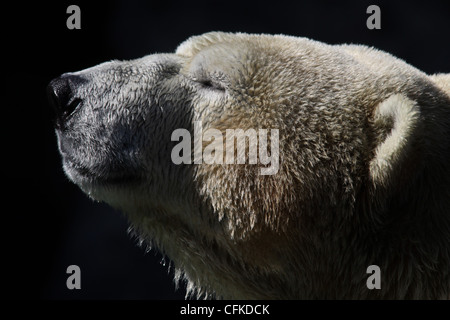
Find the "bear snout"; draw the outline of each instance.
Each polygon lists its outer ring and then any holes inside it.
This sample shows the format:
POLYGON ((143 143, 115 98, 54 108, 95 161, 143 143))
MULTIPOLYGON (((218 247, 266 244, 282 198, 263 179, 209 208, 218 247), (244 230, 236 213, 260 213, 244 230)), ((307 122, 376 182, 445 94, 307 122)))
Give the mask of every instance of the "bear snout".
POLYGON ((64 74, 59 77, 52 80, 47 87, 47 93, 49 102, 55 114, 55 128, 63 130, 66 122, 75 111, 82 101, 82 98, 75 96, 76 88, 88 80, 76 75, 64 74))

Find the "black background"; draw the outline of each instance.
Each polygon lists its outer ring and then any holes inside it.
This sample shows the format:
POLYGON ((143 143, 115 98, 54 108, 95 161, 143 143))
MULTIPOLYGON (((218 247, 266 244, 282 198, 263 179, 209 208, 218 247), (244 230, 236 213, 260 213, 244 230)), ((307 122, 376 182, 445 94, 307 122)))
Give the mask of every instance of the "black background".
POLYGON ((210 31, 234 31, 302 36, 329 43, 361 43, 390 52, 427 73, 450 72, 450 1, 443 1, 258 1, 254 2, 236 1, 186 1, 180 2, 127 0, 102 2, 60 1, 53 4, 38 2, 31 3, 17 2, 2 7, 3 60, 4 80, 2 98, 2 172, 4 177, 1 212, 2 242, 2 290, 9 298, 52 299, 183 299, 185 292, 183 287, 175 291, 171 273, 161 263, 162 256, 154 251, 147 253, 127 233, 127 223, 122 214, 102 204, 92 202, 64 176, 56 146, 56 141, 52 126, 52 115, 46 100, 45 87, 51 79, 65 72, 80 70, 111 59, 131 59, 158 52, 173 52, 178 44, 190 36, 210 31), (78 4, 81 10, 81 30, 67 30, 66 25, 66 8, 71 4, 78 4), (81 290, 67 290, 66 285, 66 267, 73 264, 81 267, 81 290), (375 4, 381 8, 381 30, 367 30, 367 6, 375 4))

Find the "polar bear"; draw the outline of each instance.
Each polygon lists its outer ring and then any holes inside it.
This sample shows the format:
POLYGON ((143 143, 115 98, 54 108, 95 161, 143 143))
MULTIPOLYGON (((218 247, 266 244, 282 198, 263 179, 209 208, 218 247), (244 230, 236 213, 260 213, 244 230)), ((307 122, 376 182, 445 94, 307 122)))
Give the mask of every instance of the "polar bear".
MULTIPOLYGON (((63 74, 48 85, 49 98, 56 112, 56 134, 65 174, 93 199, 106 202, 126 214, 135 233, 150 247, 156 247, 174 262, 176 281, 186 282, 188 294, 199 297, 246 299, 446 299, 450 297, 450 74, 429 76, 385 52, 359 45, 329 45, 308 39, 281 35, 261 35, 213 32, 189 38, 172 54, 155 54, 131 61, 110 61, 82 71, 63 74), (244 162, 196 161, 194 153, 203 152, 214 142, 235 139, 226 132, 233 129, 249 132, 276 131, 279 135, 266 137, 268 145, 278 145, 278 150, 267 148, 269 154, 276 155, 278 168, 270 174, 261 174, 260 170, 270 165, 261 161, 261 152, 254 163, 249 162, 253 136, 244 136, 244 162), (370 267, 378 266, 378 286, 370 286, 370 267), (200 145, 190 139, 180 148, 182 137, 201 136, 200 145), (173 161, 175 148, 184 161, 173 161), (205 138, 207 129, 214 134, 205 138)), ((216 148, 209 155, 218 160, 234 153, 233 147, 221 154, 216 148)))

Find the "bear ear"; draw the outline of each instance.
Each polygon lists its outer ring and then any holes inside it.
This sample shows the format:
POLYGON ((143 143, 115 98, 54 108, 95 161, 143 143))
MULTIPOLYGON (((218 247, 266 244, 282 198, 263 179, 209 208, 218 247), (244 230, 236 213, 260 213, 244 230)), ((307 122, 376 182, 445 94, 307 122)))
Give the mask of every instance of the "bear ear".
POLYGON ((420 113, 419 106, 413 101, 402 95, 397 94, 388 98, 382 102, 376 107, 373 120, 377 139, 377 143, 374 156, 370 163, 370 175, 375 185, 387 186, 398 177, 406 163, 409 156, 413 156, 411 148, 417 132, 416 128, 418 127, 420 113))

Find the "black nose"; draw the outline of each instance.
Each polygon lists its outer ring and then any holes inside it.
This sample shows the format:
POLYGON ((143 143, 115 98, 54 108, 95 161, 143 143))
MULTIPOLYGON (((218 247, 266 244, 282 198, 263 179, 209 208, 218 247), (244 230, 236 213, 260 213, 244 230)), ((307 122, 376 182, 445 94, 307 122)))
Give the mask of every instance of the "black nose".
POLYGON ((82 101, 82 99, 76 96, 76 88, 87 81, 79 76, 65 74, 52 80, 47 87, 47 92, 49 101, 55 113, 55 124, 57 128, 63 128, 66 121, 71 116, 82 101))

